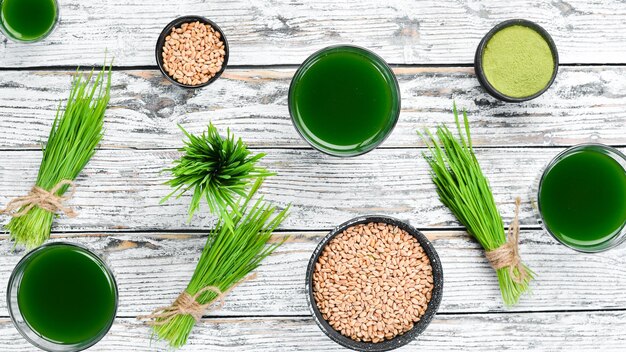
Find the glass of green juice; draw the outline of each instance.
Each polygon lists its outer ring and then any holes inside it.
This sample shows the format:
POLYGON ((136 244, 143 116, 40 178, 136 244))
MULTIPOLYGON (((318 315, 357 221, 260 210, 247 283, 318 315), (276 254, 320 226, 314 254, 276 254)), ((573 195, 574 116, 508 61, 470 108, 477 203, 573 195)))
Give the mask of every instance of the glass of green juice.
POLYGON ((23 337, 35 346, 47 351, 60 352, 80 351, 93 345, 106 335, 113 323, 116 314, 118 302, 118 291, 114 276, 103 260, 87 248, 74 244, 62 242, 54 242, 38 247, 24 256, 16 266, 9 280, 7 292, 7 304, 12 321, 23 337))
POLYGON ((616 246, 626 240, 626 156, 616 149, 602 144, 582 144, 570 148, 560 153, 547 165, 538 183, 537 202, 538 218, 545 230, 561 243, 573 249, 583 252, 599 252, 616 246))
POLYGON ((26 43, 39 41, 45 38, 52 32, 59 20, 59 9, 57 0, 0 0, 0 29, 6 37, 17 42, 22 42, 26 43))
POLYGON ((300 135, 312 146, 322 152, 336 156, 356 156, 372 150, 382 143, 394 128, 400 114, 400 94, 397 80, 392 70, 381 57, 364 48, 348 45, 337 45, 319 50, 306 59, 297 71, 291 81, 288 100, 289 110, 292 121, 300 135))

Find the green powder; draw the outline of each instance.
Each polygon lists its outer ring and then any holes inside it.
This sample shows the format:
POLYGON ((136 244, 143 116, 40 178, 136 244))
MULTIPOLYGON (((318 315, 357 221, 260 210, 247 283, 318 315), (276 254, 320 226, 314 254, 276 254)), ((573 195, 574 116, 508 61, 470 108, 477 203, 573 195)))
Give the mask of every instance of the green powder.
POLYGON ((482 57, 482 68, 487 80, 497 91, 506 96, 514 98, 524 98, 536 94, 548 85, 554 72, 554 61, 551 49, 545 39, 533 29, 520 25, 514 25, 502 29, 492 36, 485 47, 482 57))

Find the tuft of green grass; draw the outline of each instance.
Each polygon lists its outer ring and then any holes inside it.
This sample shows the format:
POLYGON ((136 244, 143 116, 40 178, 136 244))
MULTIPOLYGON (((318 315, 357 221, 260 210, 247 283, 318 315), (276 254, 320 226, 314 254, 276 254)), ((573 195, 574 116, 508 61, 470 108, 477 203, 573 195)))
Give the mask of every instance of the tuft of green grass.
POLYGON ((226 137, 222 137, 215 126, 211 122, 206 132, 199 136, 188 133, 183 127, 178 125, 188 139, 182 149, 183 155, 173 162, 174 166, 164 171, 170 171, 173 177, 166 183, 175 189, 160 202, 163 203, 176 194, 177 199, 188 191, 193 189, 193 195, 188 209, 189 221, 198 209, 202 198, 207 202, 210 212, 229 221, 227 215, 229 211, 236 208, 236 200, 241 197, 245 197, 250 181, 260 177, 265 177, 275 175, 255 165, 266 154, 262 153, 254 155, 248 150, 247 146, 240 138, 236 140, 228 129, 226 137))
MULTIPOLYGON (((102 139, 104 115, 110 98, 111 74, 111 65, 107 70, 104 66, 90 86, 94 71, 85 76, 82 72, 77 72, 72 79, 72 86, 68 100, 62 113, 60 104, 47 141, 43 149, 43 156, 36 182, 36 186, 49 191, 62 180, 74 180, 82 170, 94 154, 97 146, 102 139)), ((6 227, 16 245, 24 245, 28 248, 33 248, 42 244, 49 238, 54 214, 36 206, 23 216, 12 218, 6 227)), ((68 186, 64 186, 56 194, 60 196, 67 192, 68 186)))
MULTIPOLYGON (((458 140, 445 125, 438 127, 434 136, 427 128, 424 134, 418 133, 428 148, 428 153, 423 154, 431 169, 431 177, 441 201, 467 229, 470 234, 488 251, 496 249, 506 243, 507 238, 501 216, 497 209, 489 183, 482 171, 474 153, 467 114, 463 111, 464 123, 463 129, 460 123, 456 104, 454 104, 453 111, 459 137, 458 140)), ((520 275, 519 270, 515 267, 513 274, 506 268, 498 269, 497 274, 502 297, 506 305, 515 305, 523 293, 529 291, 530 281, 534 279, 534 273, 526 265, 521 264, 527 275, 520 275)))
MULTIPOLYGON (((287 215, 288 207, 278 213, 276 208, 264 201, 261 197, 253 203, 251 200, 263 182, 263 178, 258 178, 247 195, 233 204, 233 210, 222 214, 229 219, 221 218, 215 228, 209 235, 192 277, 185 291, 192 296, 205 287, 212 286, 219 288, 220 292, 226 292, 234 285, 243 279, 253 270, 258 267, 259 263, 286 240, 285 238, 275 244, 268 244, 272 236, 273 231, 279 226, 287 215), (230 222, 233 226, 226 226, 230 222)), ((152 328, 155 334, 159 339, 166 340, 172 347, 179 348, 186 344, 188 337, 196 322, 192 315, 182 314, 160 325, 163 319, 156 319, 152 328)), ((201 305, 211 302, 217 297, 216 292, 209 291, 199 296, 198 301, 201 305)))

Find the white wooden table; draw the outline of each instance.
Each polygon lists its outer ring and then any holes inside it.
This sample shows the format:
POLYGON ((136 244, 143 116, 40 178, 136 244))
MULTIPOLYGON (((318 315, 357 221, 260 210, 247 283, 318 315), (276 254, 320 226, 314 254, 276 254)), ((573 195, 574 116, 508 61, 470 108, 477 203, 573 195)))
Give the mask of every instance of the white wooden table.
MULTIPOLYGON (((120 292, 119 316, 109 334, 92 351, 162 351, 167 346, 151 339, 150 331, 134 318, 172 301, 187 284, 214 219, 205 213, 186 223, 188 197, 159 206, 159 200, 168 193, 167 175, 158 173, 177 157, 182 138, 177 122, 193 133, 203 131, 210 120, 221 129, 229 127, 256 150, 268 153, 262 164, 279 174, 267 181, 261 193, 280 206, 294 204, 278 235, 292 234, 292 239, 263 262, 256 279, 235 288, 222 309, 211 312, 195 327, 185 351, 340 351, 314 324, 306 304, 304 287, 305 267, 315 245, 330 228, 357 215, 380 213, 404 219, 425 232, 440 254, 445 274, 444 298, 438 315, 423 335, 400 351, 528 351, 626 350, 626 245, 595 256, 577 253, 560 245, 538 227, 530 206, 530 187, 544 164, 565 147, 582 142, 600 142, 626 149, 626 3, 617 0, 561 1, 358 0, 234 0, 228 1, 60 0, 62 21, 53 35, 41 43, 26 46, 0 40, 0 205, 28 191, 35 179, 41 155, 40 145, 48 133, 58 102, 66 99, 75 66, 102 65, 105 50, 115 57, 112 96, 106 119, 106 135, 100 148, 77 181, 80 187, 71 203, 81 214, 75 219, 60 218, 53 227, 53 239, 80 242, 103 253, 116 273, 120 292), (326 156, 305 145, 289 122, 286 93, 294 70, 313 51, 334 43, 352 43, 372 49, 394 65, 402 93, 402 114, 392 136, 379 148, 361 157, 343 159, 326 156), (514 196, 523 195, 521 247, 522 258, 539 274, 531 295, 524 297, 519 305, 509 310, 502 305, 496 279, 481 250, 437 199, 415 130, 450 121, 452 100, 469 110, 478 157, 491 184, 505 223, 511 221, 514 196), (553 35, 562 61, 555 85, 540 98, 521 104, 506 104, 489 97, 479 85, 472 68, 474 51, 481 37, 495 24, 508 18, 525 18, 538 22, 553 35), (169 84, 155 67, 154 44, 163 26, 178 15, 201 14, 217 22, 225 31, 231 47, 230 64, 222 79, 202 90, 183 90, 169 84)), ((29 351, 35 349, 22 339, 9 321, 5 300, 0 299, 0 351, 29 351)), ((24 251, 14 250, 5 233, 0 244, 0 297, 4 297, 7 278, 24 251)))

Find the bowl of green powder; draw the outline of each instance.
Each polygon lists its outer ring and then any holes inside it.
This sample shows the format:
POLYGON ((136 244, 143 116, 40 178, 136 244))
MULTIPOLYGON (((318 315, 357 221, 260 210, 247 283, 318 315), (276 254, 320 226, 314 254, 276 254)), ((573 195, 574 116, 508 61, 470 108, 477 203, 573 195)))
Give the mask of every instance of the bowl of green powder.
POLYGON ((513 19, 502 22, 489 31, 481 41, 477 49, 475 57, 475 68, 476 74, 482 86, 493 96, 501 100, 509 102, 520 102, 533 99, 544 93, 551 85, 555 79, 558 68, 558 53, 554 41, 545 29, 533 22, 521 19, 513 19))

